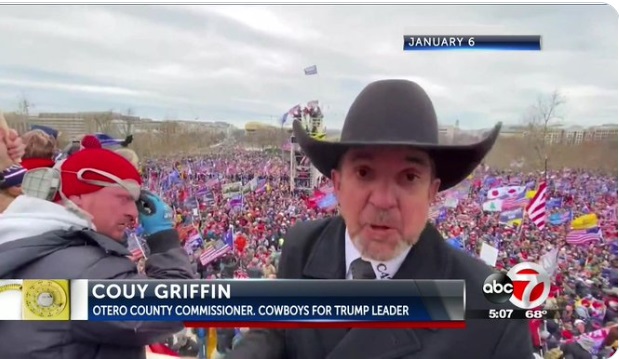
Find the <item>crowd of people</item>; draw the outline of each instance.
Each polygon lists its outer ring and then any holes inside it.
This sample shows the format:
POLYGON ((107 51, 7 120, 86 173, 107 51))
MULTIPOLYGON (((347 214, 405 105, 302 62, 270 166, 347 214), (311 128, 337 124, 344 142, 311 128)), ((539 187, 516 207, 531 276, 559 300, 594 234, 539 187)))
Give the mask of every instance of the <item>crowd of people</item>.
MULTIPOLYGON (((611 175, 566 169, 541 172, 524 173, 518 169, 495 170, 482 165, 474 175, 453 190, 442 193, 434 207, 431 220, 450 243, 474 256, 480 256, 483 242, 499 250, 494 265, 498 270, 507 270, 522 261, 541 262, 544 257, 550 258, 549 270, 553 273, 553 287, 546 307, 563 310, 557 320, 531 321, 531 331, 537 350, 549 353, 565 344, 564 351, 595 351, 598 358, 607 357, 616 349, 617 293, 617 178, 611 175), (548 184, 547 203, 548 223, 543 231, 525 216, 503 220, 502 215, 509 211, 484 210, 484 204, 492 201, 492 189, 518 188, 520 198, 535 190, 542 181, 548 184), (597 218, 588 228, 600 228, 600 237, 580 243, 565 242, 575 219, 592 214, 597 218)), ((278 156, 240 149, 227 150, 202 157, 147 161, 142 170, 150 189, 159 193, 175 208, 178 216, 177 226, 189 241, 193 232, 186 227, 195 228, 202 240, 198 246, 186 246, 201 278, 276 278, 278 253, 287 229, 297 221, 313 220, 335 214, 338 209, 332 206, 323 208, 313 199, 331 192, 330 184, 324 181, 311 193, 290 189, 289 163, 278 156), (225 184, 237 182, 250 183, 255 177, 265 181, 264 186, 242 195, 242 204, 235 205, 221 192, 225 184), (207 263, 200 261, 204 246, 224 237, 231 228, 234 234, 230 251, 207 263)), ((218 350, 228 350, 239 332, 232 330, 220 330, 218 350)))
MULTIPOLYGON (((557 317, 549 320, 531 320, 530 326, 535 349, 547 357, 609 358, 617 347, 617 176, 571 169, 554 169, 547 172, 525 172, 518 168, 498 170, 483 165, 457 187, 441 193, 433 207, 430 220, 453 246, 485 261, 499 270, 507 270, 517 263, 525 261, 542 263, 551 274, 553 286, 545 308, 560 310, 557 317), (547 221, 543 229, 527 217, 523 209, 543 183, 547 186, 547 221), (482 255, 483 247, 496 248, 496 256, 492 258, 482 255)), ((203 156, 159 159, 140 159, 121 140, 107 144, 95 136, 85 136, 81 143, 73 145, 71 152, 109 147, 130 161, 141 174, 143 186, 173 209, 175 228, 197 278, 213 279, 220 278, 276 278, 279 257, 286 233, 296 222, 319 219, 337 214, 337 205, 320 199, 332 194, 333 189, 327 180, 323 180, 310 192, 291 188, 289 161, 277 152, 250 151, 238 146, 220 147, 203 156)), ((54 166, 69 155, 67 148, 63 155, 57 147, 57 132, 43 127, 22 135, 25 151, 21 161, 5 169, 0 194, 0 214, 22 193, 21 186, 26 170, 54 166)), ((140 271, 145 272, 145 258, 155 254, 142 234, 154 231, 142 225, 127 230, 127 246, 140 271)), ((245 328, 218 329, 216 355, 223 357, 242 336, 245 328)), ((183 354, 204 355, 205 346, 181 339, 187 334, 180 334, 168 344, 183 354)))

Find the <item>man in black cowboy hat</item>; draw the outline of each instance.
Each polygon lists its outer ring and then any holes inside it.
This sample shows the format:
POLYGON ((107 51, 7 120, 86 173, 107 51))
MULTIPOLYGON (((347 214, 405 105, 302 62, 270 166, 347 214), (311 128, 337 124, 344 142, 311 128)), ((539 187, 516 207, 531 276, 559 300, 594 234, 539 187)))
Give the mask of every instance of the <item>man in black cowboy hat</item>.
MULTIPOLYGON (((368 85, 355 100, 346 117, 340 142, 334 143, 316 140, 305 133, 298 122, 294 123, 294 134, 301 148, 320 172, 331 179, 339 202, 341 215, 333 218, 299 223, 288 232, 280 259, 278 279, 466 279, 466 307, 472 309, 500 308, 489 303, 482 294, 483 282, 492 270, 482 262, 448 245, 434 226, 428 223, 430 205, 438 192, 451 188, 467 177, 480 163, 496 141, 500 128, 500 123, 480 142, 468 145, 442 145, 438 143, 438 126, 433 104, 423 89, 413 82, 401 80, 383 80, 368 85)), ((227 359, 319 358, 336 359, 405 359, 439 359, 462 358, 489 359, 529 359, 533 356, 528 324, 523 321, 467 320, 467 328, 462 330, 374 330, 362 329, 340 330, 250 330, 227 359)))

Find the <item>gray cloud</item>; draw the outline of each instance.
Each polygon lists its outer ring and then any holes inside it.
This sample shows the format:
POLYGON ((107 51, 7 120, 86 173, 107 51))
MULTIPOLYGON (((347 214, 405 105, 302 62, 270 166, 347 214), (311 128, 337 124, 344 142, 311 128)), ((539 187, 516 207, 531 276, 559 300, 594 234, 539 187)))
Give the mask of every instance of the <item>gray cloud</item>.
POLYGON ((21 93, 25 93, 40 111, 123 110, 132 107, 138 115, 160 119, 173 116, 227 121, 240 125, 247 121, 276 122, 277 118, 295 104, 319 98, 325 107, 327 125, 332 128, 340 127, 348 107, 358 92, 370 81, 382 78, 407 78, 419 82, 432 97, 442 122, 453 123, 457 118, 465 127, 490 127, 495 121, 517 122, 537 97, 559 89, 569 98, 563 110, 565 122, 590 124, 617 123, 617 13, 609 6, 584 5, 408 6, 345 5, 315 6, 5 6, 0 7, 0 107, 13 110, 21 93), (543 52, 402 52, 402 34, 538 34, 543 36, 543 52), (303 67, 318 65, 319 76, 303 76, 303 67))

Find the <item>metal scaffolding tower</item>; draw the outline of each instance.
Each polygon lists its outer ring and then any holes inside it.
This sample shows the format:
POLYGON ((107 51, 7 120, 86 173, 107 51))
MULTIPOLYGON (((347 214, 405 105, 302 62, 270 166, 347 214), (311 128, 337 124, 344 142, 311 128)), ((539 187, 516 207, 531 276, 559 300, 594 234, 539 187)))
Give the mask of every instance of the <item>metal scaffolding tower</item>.
MULTIPOLYGON (((291 146, 290 151, 290 186, 292 190, 304 190, 311 191, 316 187, 321 173, 312 165, 309 159, 303 152, 292 134, 290 139, 291 146)), ((306 116, 305 121, 302 121, 306 131, 314 138, 323 140, 326 134, 326 129, 323 123, 323 117, 318 108, 318 116, 306 116)))

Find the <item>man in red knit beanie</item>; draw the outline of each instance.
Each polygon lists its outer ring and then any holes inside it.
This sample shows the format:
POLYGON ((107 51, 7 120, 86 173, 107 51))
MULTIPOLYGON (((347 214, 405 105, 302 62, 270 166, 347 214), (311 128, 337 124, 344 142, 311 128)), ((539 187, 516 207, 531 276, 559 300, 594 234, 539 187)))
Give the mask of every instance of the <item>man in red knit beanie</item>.
MULTIPOLYGON (((0 279, 41 278, 86 279, 193 279, 194 272, 171 221, 170 209, 158 196, 140 191, 141 179, 137 170, 128 160, 108 149, 82 149, 52 168, 41 168, 27 172, 22 185, 24 194, 15 199, 0 217, 0 279), (127 227, 138 219, 142 225, 150 252, 146 257, 145 274, 139 274, 124 240, 127 227), (147 204, 147 209, 138 210, 137 200, 147 204)), ((184 328, 181 322, 112 322, 100 323, 84 321, 15 321, 2 322, 0 340, 0 358, 26 358, 35 353, 45 353, 48 357, 101 359, 108 358, 139 359, 145 358, 145 346, 158 342, 184 328), (31 342, 33 337, 37 338, 36 343, 31 342)))
POLYGON ((77 211, 94 224, 97 232, 102 233, 115 240, 122 240, 128 227, 132 225, 138 218, 136 203, 140 195, 141 177, 133 165, 122 157, 108 150, 94 148, 82 150, 70 157, 59 165, 61 177, 61 184, 55 200, 62 203, 70 209, 77 211))

